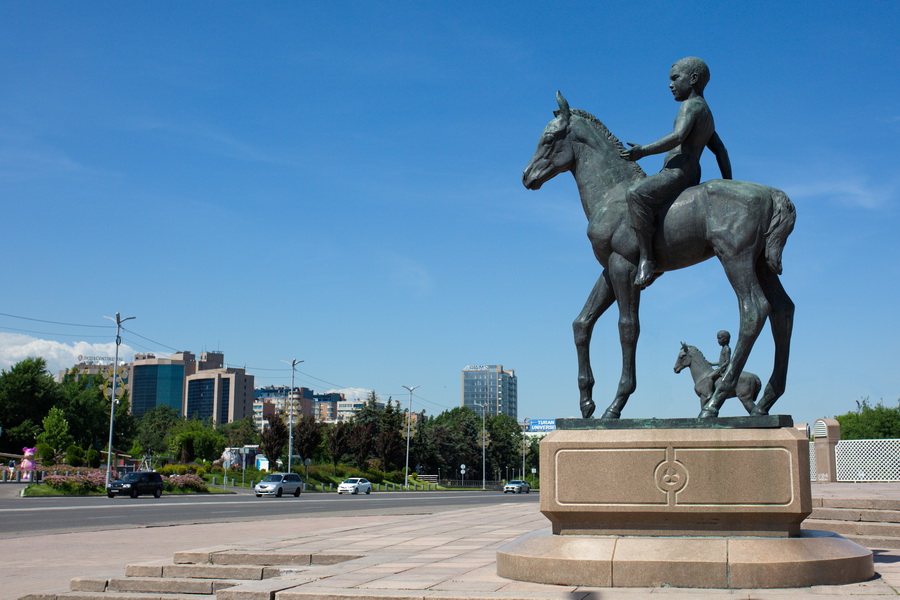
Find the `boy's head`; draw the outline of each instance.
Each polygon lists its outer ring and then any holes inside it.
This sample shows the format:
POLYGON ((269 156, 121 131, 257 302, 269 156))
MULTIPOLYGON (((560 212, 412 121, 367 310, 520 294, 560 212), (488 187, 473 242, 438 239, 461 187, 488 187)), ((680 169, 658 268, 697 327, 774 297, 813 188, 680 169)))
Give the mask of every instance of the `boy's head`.
POLYGON ((710 78, 710 73, 707 64, 701 59, 697 57, 688 57, 678 60, 672 67, 672 71, 677 69, 687 76, 696 75, 696 80, 691 81, 694 87, 699 93, 702 93, 710 78))
POLYGON ((720 345, 727 345, 730 341, 730 334, 727 330, 722 330, 717 333, 717 339, 720 345))

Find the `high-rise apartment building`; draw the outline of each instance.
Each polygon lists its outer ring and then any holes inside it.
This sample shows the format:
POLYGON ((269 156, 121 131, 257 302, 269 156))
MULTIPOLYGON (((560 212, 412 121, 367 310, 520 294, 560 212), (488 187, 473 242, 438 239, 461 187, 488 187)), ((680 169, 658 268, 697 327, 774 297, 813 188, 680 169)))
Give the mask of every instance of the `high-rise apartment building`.
POLYGON ((482 410, 482 405, 486 405, 488 417, 503 413, 517 420, 517 380, 514 370, 504 370, 503 365, 468 365, 462 371, 462 406, 468 407, 480 415, 482 410))
POLYGON ((188 418, 197 418, 222 424, 237 421, 253 414, 254 375, 247 375, 243 368, 222 368, 203 369, 186 378, 186 391, 184 403, 184 415, 188 418))

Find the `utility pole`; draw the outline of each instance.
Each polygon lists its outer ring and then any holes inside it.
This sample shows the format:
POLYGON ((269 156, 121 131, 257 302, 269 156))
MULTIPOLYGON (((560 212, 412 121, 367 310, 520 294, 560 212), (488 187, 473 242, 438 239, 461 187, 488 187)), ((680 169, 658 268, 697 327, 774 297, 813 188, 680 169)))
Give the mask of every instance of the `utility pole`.
MULTIPOLYGON (((302 360, 293 359, 291 362, 282 360, 285 364, 290 364, 292 369, 291 384, 288 396, 288 401, 290 405, 289 420, 289 447, 287 471, 289 473, 291 472, 292 464, 292 445, 293 441, 292 434, 293 419, 294 397, 294 378, 296 365, 305 362, 302 360)), ((274 462, 277 458, 273 457, 270 460, 274 462)))
POLYGON ((485 471, 486 467, 486 440, 485 417, 487 406, 486 402, 485 404, 472 403, 481 407, 482 411, 482 457, 482 489, 486 491, 486 475, 485 471))
POLYGON ((108 452, 108 456, 105 481, 105 486, 109 485, 112 461, 114 424, 115 414, 115 407, 117 403, 118 361, 119 351, 119 347, 121 343, 121 334, 122 323, 128 320, 135 319, 136 317, 129 317, 122 319, 120 313, 117 312, 115 318, 104 316, 104 318, 116 321, 116 340, 115 357, 112 371, 112 380, 113 378, 111 401, 108 452))
POLYGON ((410 446, 410 437, 411 433, 410 428, 412 411, 411 411, 413 391, 421 386, 409 386, 403 385, 403 387, 409 391, 410 398, 409 401, 409 407, 407 417, 406 455, 405 476, 405 482, 404 486, 408 491, 409 458, 410 446))

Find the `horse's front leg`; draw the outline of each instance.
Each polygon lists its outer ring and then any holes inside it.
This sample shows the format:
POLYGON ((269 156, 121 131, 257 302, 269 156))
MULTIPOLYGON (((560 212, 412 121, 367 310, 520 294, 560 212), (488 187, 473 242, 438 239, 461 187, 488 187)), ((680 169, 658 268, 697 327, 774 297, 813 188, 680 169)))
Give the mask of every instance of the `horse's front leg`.
POLYGON ((580 393, 579 404, 583 418, 589 418, 594 414, 595 404, 592 398, 594 379, 590 362, 590 343, 593 329, 598 319, 611 305, 614 300, 613 292, 611 288, 606 270, 604 270, 591 291, 581 312, 573 323, 573 328, 578 364, 578 385, 580 393))
POLYGON ((609 261, 610 280, 619 310, 618 326, 622 353, 622 371, 615 398, 601 418, 619 418, 622 410, 636 387, 636 348, 640 330, 639 315, 640 288, 634 285, 636 267, 619 254, 613 254, 609 261))

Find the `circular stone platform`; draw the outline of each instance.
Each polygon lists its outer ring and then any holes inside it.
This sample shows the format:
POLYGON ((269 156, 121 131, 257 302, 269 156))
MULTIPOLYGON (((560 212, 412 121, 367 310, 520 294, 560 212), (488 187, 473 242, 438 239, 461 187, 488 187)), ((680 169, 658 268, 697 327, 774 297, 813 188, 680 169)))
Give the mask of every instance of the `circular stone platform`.
POLYGON ((659 537, 580 535, 555 535, 548 532, 534 532, 506 545, 497 551, 497 574, 507 578, 538 583, 600 587, 657 587, 664 586, 695 588, 783 588, 856 583, 874 576, 873 556, 871 551, 834 533, 814 530, 803 530, 800 537, 659 537))

